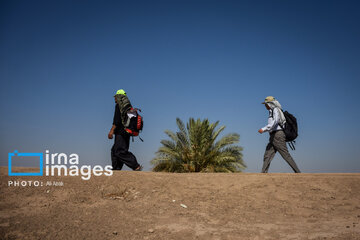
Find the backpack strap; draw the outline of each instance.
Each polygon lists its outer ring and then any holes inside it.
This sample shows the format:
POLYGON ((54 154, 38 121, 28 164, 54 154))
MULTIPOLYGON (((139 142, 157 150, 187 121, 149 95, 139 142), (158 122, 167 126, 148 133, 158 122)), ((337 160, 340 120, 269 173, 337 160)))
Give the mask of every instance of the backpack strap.
POLYGON ((291 150, 295 150, 295 146, 293 145, 297 142, 295 141, 290 141, 292 142, 288 142, 288 144, 291 149, 291 150))
POLYGON ((286 118, 283 110, 282 109, 277 107, 278 110, 283 113, 285 120, 283 124, 283 125, 282 127, 280 123, 279 122, 279 126, 284 130, 286 122, 286 118))

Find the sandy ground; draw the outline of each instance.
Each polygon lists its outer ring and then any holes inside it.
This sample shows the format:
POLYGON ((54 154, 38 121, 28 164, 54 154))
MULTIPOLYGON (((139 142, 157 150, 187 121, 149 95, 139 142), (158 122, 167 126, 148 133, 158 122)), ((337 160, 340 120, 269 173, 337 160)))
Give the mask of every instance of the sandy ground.
POLYGON ((360 174, 181 174, 142 172, 115 172, 113 176, 93 177, 86 182, 79 177, 8 177, 6 168, 0 168, 1 179, 0 200, 0 239, 125 239, 154 239, 158 240, 179 239, 334 239, 360 239, 360 174), (37 181, 43 182, 44 186, 30 186, 22 187, 8 186, 8 181, 37 181), (62 186, 46 186, 47 181, 56 182, 62 186))

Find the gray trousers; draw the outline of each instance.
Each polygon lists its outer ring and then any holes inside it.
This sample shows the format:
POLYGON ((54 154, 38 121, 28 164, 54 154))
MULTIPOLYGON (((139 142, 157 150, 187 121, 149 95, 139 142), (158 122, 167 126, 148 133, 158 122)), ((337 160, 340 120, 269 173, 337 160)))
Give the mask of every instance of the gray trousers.
POLYGON ((279 152, 282 157, 291 167, 294 171, 296 173, 300 173, 300 171, 297 166, 295 162, 288 151, 285 139, 285 133, 281 130, 270 133, 270 137, 264 156, 264 160, 263 164, 262 173, 267 173, 270 166, 270 164, 274 157, 277 151, 279 152))

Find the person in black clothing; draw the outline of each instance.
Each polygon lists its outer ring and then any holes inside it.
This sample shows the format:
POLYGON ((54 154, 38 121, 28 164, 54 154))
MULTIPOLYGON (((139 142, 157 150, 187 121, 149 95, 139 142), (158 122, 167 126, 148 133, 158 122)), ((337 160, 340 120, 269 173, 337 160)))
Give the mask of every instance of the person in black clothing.
MULTIPOLYGON (((108 135, 108 139, 113 139, 113 135, 115 135, 114 145, 112 146, 111 153, 111 157, 113 170, 121 170, 124 164, 135 171, 141 171, 142 167, 137 161, 136 157, 129 151, 130 135, 126 132, 122 123, 121 116, 120 108, 116 102, 116 97, 115 100, 115 111, 113 121, 113 125, 108 135)), ((127 95, 122 89, 122 91, 118 90, 116 94, 122 94, 127 95)))

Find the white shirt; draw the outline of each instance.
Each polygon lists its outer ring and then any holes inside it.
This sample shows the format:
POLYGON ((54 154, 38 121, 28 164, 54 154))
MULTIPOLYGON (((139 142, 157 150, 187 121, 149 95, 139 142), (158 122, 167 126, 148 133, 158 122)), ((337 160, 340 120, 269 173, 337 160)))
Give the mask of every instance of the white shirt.
POLYGON ((270 132, 270 133, 274 131, 282 130, 282 129, 279 124, 280 120, 280 115, 279 111, 281 111, 277 108, 274 108, 274 110, 271 110, 270 108, 269 113, 268 124, 264 127, 261 129, 265 132, 270 132))

